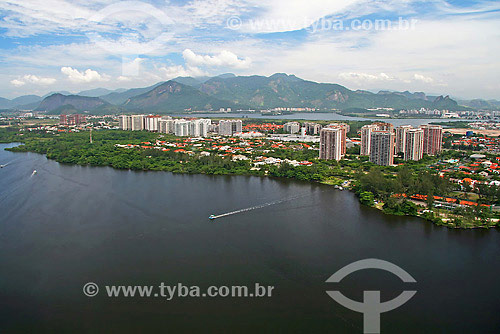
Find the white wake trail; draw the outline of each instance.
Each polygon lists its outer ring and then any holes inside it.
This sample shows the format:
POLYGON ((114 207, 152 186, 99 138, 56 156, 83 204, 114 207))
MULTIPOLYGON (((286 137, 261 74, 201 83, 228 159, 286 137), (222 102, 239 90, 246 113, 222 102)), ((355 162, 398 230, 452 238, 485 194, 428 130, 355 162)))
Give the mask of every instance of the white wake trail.
POLYGON ((229 212, 218 215, 213 215, 209 217, 212 219, 216 219, 236 214, 245 212, 262 208, 266 207, 297 199, 302 197, 309 196, 307 195, 303 195, 299 196, 296 196, 291 198, 283 199, 266 203, 260 205, 254 206, 247 208, 241 209, 234 211, 229 212))

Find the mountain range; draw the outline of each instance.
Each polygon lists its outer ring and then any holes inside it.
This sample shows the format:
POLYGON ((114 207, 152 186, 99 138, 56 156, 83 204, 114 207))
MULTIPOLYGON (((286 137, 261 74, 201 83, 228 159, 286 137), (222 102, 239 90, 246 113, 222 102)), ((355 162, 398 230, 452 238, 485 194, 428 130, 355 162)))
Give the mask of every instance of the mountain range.
POLYGON ((293 75, 277 73, 268 77, 262 76, 238 76, 229 73, 214 77, 180 77, 143 88, 109 90, 100 88, 84 91, 73 95, 68 92, 55 92, 47 96, 26 95, 10 100, 0 98, 0 109, 12 109, 45 111, 52 114, 87 111, 91 113, 126 112, 140 112, 167 113, 197 110, 217 110, 221 108, 244 109, 266 109, 278 107, 307 107, 322 110, 343 110, 355 108, 391 108, 398 109, 431 108, 454 110, 462 109, 484 109, 488 110, 500 108, 500 102, 495 100, 486 101, 477 99, 470 101, 462 100, 456 101, 448 96, 429 96, 421 92, 403 92, 381 91, 375 93, 363 90, 351 90, 338 84, 320 83, 301 79, 293 75))

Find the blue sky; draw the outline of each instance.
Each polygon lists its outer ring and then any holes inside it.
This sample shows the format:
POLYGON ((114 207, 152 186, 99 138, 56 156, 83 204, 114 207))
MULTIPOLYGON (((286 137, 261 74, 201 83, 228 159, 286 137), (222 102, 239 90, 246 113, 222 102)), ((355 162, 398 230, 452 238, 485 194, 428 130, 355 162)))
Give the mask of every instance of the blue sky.
POLYGON ((500 1, 431 0, 427 1, 399 0, 284 0, 262 1, 253 0, 133 1, 81 0, 9 1, 0 2, 0 96, 10 98, 26 94, 42 95, 52 91, 65 90, 73 92, 100 87, 111 89, 139 87, 181 76, 204 76, 230 72, 240 75, 270 75, 276 72, 284 72, 314 81, 338 83, 353 89, 378 90, 382 89, 420 91, 470 98, 500 99, 500 1))

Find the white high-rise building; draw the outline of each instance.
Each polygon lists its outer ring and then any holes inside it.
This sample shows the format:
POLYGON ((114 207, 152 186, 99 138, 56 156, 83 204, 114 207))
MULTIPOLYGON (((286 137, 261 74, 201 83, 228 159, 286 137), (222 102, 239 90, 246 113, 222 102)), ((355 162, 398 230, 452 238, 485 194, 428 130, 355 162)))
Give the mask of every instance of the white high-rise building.
POLYGON ((342 132, 343 130, 339 127, 335 128, 323 128, 320 132, 320 159, 329 160, 340 160, 342 157, 342 132))
POLYGON ((132 115, 132 119, 131 130, 134 131, 141 131, 145 129, 145 120, 144 122, 145 116, 143 115, 132 115))
POLYGON ((368 125, 363 126, 361 129, 361 148, 360 155, 370 155, 371 146, 371 134, 375 131, 387 131, 391 133, 393 132, 394 127, 392 124, 383 122, 375 122, 375 123, 368 125))
POLYGON ((175 121, 172 119, 161 119, 159 122, 159 132, 162 133, 173 134, 175 131, 175 121))
POLYGON ((195 119, 197 120, 190 121, 189 124, 189 135, 195 137, 206 137, 208 134, 211 123, 211 119, 195 119))
POLYGON ((209 119, 199 119, 201 120, 197 120, 200 124, 200 135, 201 137, 205 137, 207 136, 211 126, 211 120, 209 119))
POLYGON ((422 159, 424 151, 424 130, 420 129, 411 129, 406 131, 405 138, 405 143, 404 160, 413 160, 417 161, 422 159))
POLYGON ((395 147, 395 152, 398 153, 402 153, 406 152, 405 146, 406 144, 406 136, 407 132, 413 128, 411 125, 404 125, 396 128, 395 147))
POLYGON ((132 116, 128 115, 121 115, 119 118, 119 126, 121 130, 132 130, 132 116))
POLYGON ((219 135, 228 136, 230 136, 238 132, 242 132, 242 121, 240 120, 220 120, 219 123, 219 135))
POLYGON ((151 115, 145 117, 145 130, 152 132, 158 132, 159 130, 159 123, 161 119, 161 117, 159 116, 151 116, 151 115))
POLYGON ((288 122, 284 124, 284 131, 288 133, 293 134, 299 133, 301 126, 299 122, 288 122))
POLYGON ((344 123, 332 123, 326 126, 329 128, 337 128, 341 130, 341 155, 345 157, 346 152, 347 138, 347 134, 350 130, 350 126, 348 124, 344 123))
POLYGON ((366 125, 361 128, 361 146, 360 155, 370 156, 371 139, 371 136, 372 132, 377 130, 379 128, 375 125, 371 124, 372 125, 366 125))
POLYGON ((394 151, 394 133, 391 131, 383 131, 377 130, 371 132, 370 145, 370 162, 374 163, 378 165, 387 166, 393 165, 394 151))
POLYGON ((189 134, 189 123, 191 122, 182 119, 180 120, 175 120, 175 135, 178 136, 188 136, 189 134))
POLYGON ((198 121, 200 120, 194 120, 189 122, 189 135, 195 137, 200 137, 201 129, 201 123, 198 121))
POLYGON ((441 126, 427 124, 429 125, 421 125, 420 127, 424 132, 424 153, 431 155, 435 155, 440 153, 442 149, 443 130, 441 126))

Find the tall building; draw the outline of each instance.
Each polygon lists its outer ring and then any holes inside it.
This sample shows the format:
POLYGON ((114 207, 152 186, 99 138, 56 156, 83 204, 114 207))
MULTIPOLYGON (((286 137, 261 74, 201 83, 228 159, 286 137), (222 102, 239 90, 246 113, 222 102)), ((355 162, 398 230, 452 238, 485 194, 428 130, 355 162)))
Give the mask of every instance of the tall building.
POLYGON ((417 161, 422 159, 424 150, 424 131, 421 129, 408 129, 405 134, 405 143, 404 160, 412 160, 417 161))
POLYGON ((191 121, 189 125, 189 134, 190 136, 201 137, 206 137, 209 131, 209 128, 211 124, 211 120, 209 119, 198 119, 191 121))
POLYGON ((175 133, 175 121, 172 119, 161 119, 159 122, 159 132, 162 133, 172 134, 175 133))
POLYGON ((361 144, 360 155, 370 156, 371 139, 371 136, 372 132, 378 130, 377 126, 373 124, 369 125, 366 125, 361 128, 361 144))
POLYGON ((132 115, 132 119, 131 130, 134 131, 141 131, 145 129, 145 116, 143 115, 132 115))
POLYGON ((390 123, 382 122, 375 122, 372 124, 378 127, 376 128, 380 131, 387 131, 391 132, 394 131, 394 125, 390 123))
POLYGON ((413 128, 411 125, 404 125, 396 128, 395 133, 396 133, 395 142, 395 152, 398 153, 404 153, 406 152, 405 148, 406 142, 406 134, 409 130, 413 128))
POLYGON ((303 124, 306 129, 307 134, 312 135, 318 135, 320 132, 322 128, 322 125, 317 123, 308 122, 303 124))
MULTIPOLYGON (((211 130, 211 126, 212 124, 211 119, 198 119, 200 120, 196 120, 200 123, 200 136, 202 137, 206 137, 211 130)), ((239 132, 241 132, 240 130, 239 132)))
POLYGON ((86 116, 78 114, 71 114, 67 115, 65 114, 61 114, 60 117, 60 124, 63 125, 78 125, 84 123, 86 120, 86 116))
POLYGON ((178 136, 188 136, 189 134, 189 123, 191 122, 182 119, 180 120, 175 120, 175 135, 178 136))
POLYGON ((284 131, 288 133, 293 134, 299 133, 301 127, 299 122, 288 122, 284 124, 284 131))
POLYGON ((391 131, 383 131, 377 130, 371 132, 370 137, 370 156, 369 160, 373 163, 384 166, 389 166, 393 164, 394 154, 394 133, 391 131))
POLYGON ((382 131, 393 132, 394 127, 392 124, 383 122, 375 122, 371 124, 363 126, 361 129, 361 148, 360 155, 364 155, 369 156, 371 148, 371 135, 373 131, 382 131))
POLYGON ((346 153, 347 135, 347 134, 350 130, 350 126, 348 124, 344 123, 332 123, 327 126, 327 128, 337 128, 341 130, 341 153, 343 157, 346 153))
POLYGON ((425 154, 431 155, 435 155, 440 153, 442 148, 443 131, 441 126, 433 125, 423 125, 420 127, 424 132, 424 140, 423 149, 425 154))
POLYGON ((219 135, 228 136, 230 136, 238 132, 242 132, 242 121, 240 120, 220 120, 219 123, 219 135))
POLYGON ((343 157, 342 150, 342 128, 330 128, 326 127, 328 128, 323 128, 320 132, 320 153, 319 158, 326 160, 339 160, 343 157))
POLYGON ((152 132, 158 132, 159 130, 159 123, 161 119, 161 116, 154 116, 150 115, 145 117, 145 130, 152 132))
POLYGON ((132 116, 130 115, 121 115, 119 118, 119 125, 120 129, 125 130, 132 130, 132 116))

